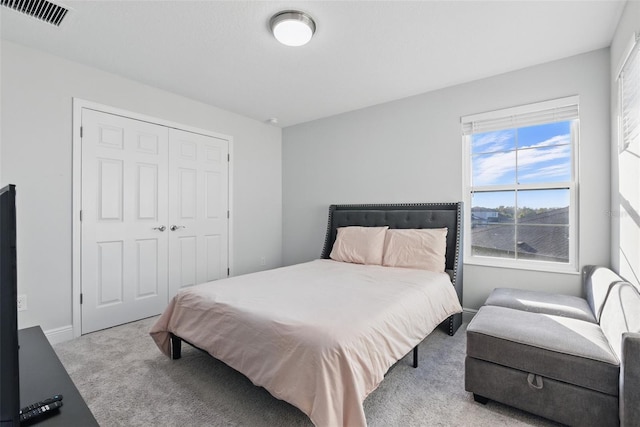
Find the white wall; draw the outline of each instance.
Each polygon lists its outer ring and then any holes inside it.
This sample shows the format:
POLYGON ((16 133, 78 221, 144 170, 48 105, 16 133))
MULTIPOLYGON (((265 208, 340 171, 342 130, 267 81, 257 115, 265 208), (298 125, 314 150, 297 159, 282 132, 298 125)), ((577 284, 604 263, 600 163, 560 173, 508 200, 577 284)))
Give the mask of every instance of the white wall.
MULTIPOLYGON (((610 227, 608 214, 610 203, 609 49, 603 49, 574 57, 327 118, 283 129, 283 258, 287 265, 319 257, 324 238, 328 205, 335 203, 365 203, 455 201, 462 200, 462 146, 460 116, 572 95, 580 95, 580 245, 580 264, 609 264, 610 227)), ((579 274, 563 274, 504 269, 464 265, 464 308, 477 309, 494 287, 503 286, 539 289, 577 295, 581 292, 579 274)))
POLYGON ((640 2, 628 0, 611 45, 611 121, 612 125, 611 152, 611 162, 612 184, 611 188, 612 202, 612 242, 611 251, 613 268, 628 280, 640 286, 640 147, 636 144, 620 154, 618 147, 618 129, 617 125, 619 109, 617 73, 634 32, 640 35, 640 2))
POLYGON ((20 328, 40 324, 45 331, 68 328, 72 323, 71 245, 72 213, 72 96, 78 98, 232 136, 234 140, 233 177, 234 255, 234 274, 240 274, 282 265, 281 129, 108 73, 12 43, 3 41, 1 47, 1 121, 2 125, 0 158, 1 170, 0 183, 16 183, 18 198, 18 292, 27 295, 29 310, 19 313, 20 328), (259 265, 262 255, 266 258, 267 266, 259 265))

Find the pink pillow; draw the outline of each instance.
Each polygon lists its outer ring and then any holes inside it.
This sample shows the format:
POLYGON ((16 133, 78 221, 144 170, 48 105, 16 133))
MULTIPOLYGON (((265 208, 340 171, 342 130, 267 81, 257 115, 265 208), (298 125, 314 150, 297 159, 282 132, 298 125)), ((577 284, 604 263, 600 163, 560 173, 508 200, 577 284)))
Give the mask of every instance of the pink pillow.
POLYGON ((439 228, 437 229, 391 229, 387 231, 383 260, 384 266, 422 269, 437 272, 445 272, 445 260, 447 228, 439 228))
POLYGON ((381 265, 382 261, 385 238, 385 234, 388 227, 372 227, 351 226, 337 228, 337 236, 330 255, 330 258, 337 261, 361 264, 377 265, 381 265))

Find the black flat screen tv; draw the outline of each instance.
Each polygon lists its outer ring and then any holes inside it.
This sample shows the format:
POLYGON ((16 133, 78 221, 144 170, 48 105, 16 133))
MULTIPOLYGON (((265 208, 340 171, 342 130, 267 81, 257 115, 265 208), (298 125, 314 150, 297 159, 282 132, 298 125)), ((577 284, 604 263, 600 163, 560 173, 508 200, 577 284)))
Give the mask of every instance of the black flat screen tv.
POLYGON ((16 250, 16 219, 15 198, 16 192, 14 184, 0 189, 0 423, 2 427, 19 425, 20 396, 19 387, 18 330, 17 319, 17 273, 16 250))

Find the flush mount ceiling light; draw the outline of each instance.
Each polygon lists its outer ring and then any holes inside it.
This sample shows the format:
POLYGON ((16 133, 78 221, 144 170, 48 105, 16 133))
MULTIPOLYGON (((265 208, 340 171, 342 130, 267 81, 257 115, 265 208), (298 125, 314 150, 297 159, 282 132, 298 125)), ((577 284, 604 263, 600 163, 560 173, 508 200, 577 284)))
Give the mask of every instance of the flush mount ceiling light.
POLYGON ((302 46, 310 41, 315 31, 316 27, 314 20, 306 13, 299 11, 290 10, 277 13, 271 18, 270 23, 272 32, 275 38, 281 43, 288 46, 302 46))

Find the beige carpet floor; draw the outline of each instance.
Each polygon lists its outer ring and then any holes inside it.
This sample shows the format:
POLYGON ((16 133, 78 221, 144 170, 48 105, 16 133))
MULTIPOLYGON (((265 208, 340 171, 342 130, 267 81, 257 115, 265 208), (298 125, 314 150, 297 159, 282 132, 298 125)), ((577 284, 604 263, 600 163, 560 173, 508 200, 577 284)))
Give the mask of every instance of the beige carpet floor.
MULTIPOLYGON (((151 318, 90 334, 56 345, 55 350, 101 426, 311 426, 309 419, 295 407, 273 397, 263 388, 254 386, 246 377, 206 354, 183 344, 183 357, 179 360, 170 360, 157 349, 148 332, 156 318, 151 318)), ((464 391, 465 324, 452 338, 438 329, 420 344, 419 368, 411 368, 411 356, 407 356, 391 369, 382 383, 363 403, 369 427, 416 426, 553 426, 558 425, 540 418, 494 402, 483 405, 474 402, 471 394, 464 391)))

